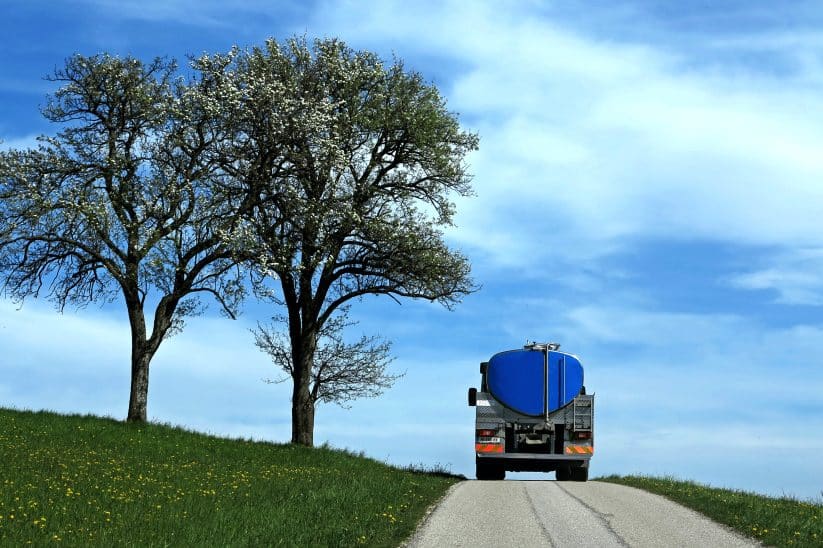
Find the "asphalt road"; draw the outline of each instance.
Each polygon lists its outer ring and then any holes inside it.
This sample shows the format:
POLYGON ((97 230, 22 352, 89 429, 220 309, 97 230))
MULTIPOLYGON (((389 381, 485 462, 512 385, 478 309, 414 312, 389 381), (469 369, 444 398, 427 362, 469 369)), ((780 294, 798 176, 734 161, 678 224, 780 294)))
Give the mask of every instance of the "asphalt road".
POLYGON ((750 541, 692 511, 663 498, 634 488, 598 482, 514 481, 466 481, 454 486, 409 542, 411 548, 454 546, 489 547, 525 547, 530 546, 573 547, 714 547, 759 546, 750 541))

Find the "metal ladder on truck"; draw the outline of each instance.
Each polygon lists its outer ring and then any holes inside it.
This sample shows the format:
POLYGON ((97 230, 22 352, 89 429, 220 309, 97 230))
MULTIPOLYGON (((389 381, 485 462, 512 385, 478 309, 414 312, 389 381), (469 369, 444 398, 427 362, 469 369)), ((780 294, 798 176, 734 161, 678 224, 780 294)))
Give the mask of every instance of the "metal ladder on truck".
POLYGON ((593 396, 585 395, 579 395, 573 399, 573 425, 575 431, 592 431, 593 425, 593 396))

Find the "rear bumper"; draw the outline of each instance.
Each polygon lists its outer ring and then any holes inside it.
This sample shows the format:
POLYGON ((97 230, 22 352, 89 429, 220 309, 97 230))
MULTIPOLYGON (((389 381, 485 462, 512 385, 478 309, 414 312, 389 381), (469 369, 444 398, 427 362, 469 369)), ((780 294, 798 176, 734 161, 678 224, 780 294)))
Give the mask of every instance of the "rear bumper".
POLYGON ((496 465, 508 471, 553 471, 560 467, 572 466, 573 467, 587 467, 592 455, 575 455, 532 453, 476 453, 477 462, 496 465))

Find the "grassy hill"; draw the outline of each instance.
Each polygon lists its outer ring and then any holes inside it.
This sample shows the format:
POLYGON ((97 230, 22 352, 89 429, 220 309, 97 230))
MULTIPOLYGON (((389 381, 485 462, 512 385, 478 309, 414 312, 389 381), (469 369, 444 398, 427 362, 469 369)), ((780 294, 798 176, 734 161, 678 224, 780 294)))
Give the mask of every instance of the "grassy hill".
POLYGON ((445 474, 403 470, 342 451, 218 438, 160 425, 136 425, 88 416, 65 416, 44 412, 25 412, 0 409, 0 546, 61 543, 73 545, 236 545, 277 546, 351 545, 396 546, 412 532, 427 508, 460 478, 445 474))
POLYGON ((714 488, 693 482, 674 479, 639 476, 607 476, 596 480, 623 484, 661 495, 705 515, 714 521, 725 525, 768 546, 817 547, 823 546, 823 503, 809 501, 801 501, 788 497, 776 498, 743 491, 714 488))
MULTIPOLYGON (((43 412, 23 412, 0 408, 0 546, 21 546, 29 544, 185 546, 191 545, 318 546, 396 546, 410 535, 426 510, 460 478, 446 474, 397 469, 371 459, 337 450, 219 438, 155 424, 136 425, 88 416, 66 416, 43 412)), ((610 476, 597 479, 628 485, 655 492, 702 513, 770 546, 823 546, 823 504, 715 488, 668 478, 610 476)))

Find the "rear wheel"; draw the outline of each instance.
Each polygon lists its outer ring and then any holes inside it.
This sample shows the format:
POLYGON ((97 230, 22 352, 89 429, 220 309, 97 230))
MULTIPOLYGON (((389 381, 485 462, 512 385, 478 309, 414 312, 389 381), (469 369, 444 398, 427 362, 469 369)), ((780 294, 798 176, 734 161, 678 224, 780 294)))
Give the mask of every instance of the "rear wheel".
POLYGON ((572 476, 572 471, 570 467, 564 466, 556 469, 556 481, 569 481, 572 476))
POLYGON ((479 480, 486 480, 490 479, 490 470, 488 465, 484 463, 478 462, 476 464, 476 478, 479 480))
POLYGON ((570 470, 571 474, 571 480, 573 481, 584 482, 588 480, 588 467, 584 467, 575 467, 570 470))
POLYGON ((476 462, 476 476, 478 480, 501 480, 505 479, 505 470, 499 466, 481 462, 476 462))

